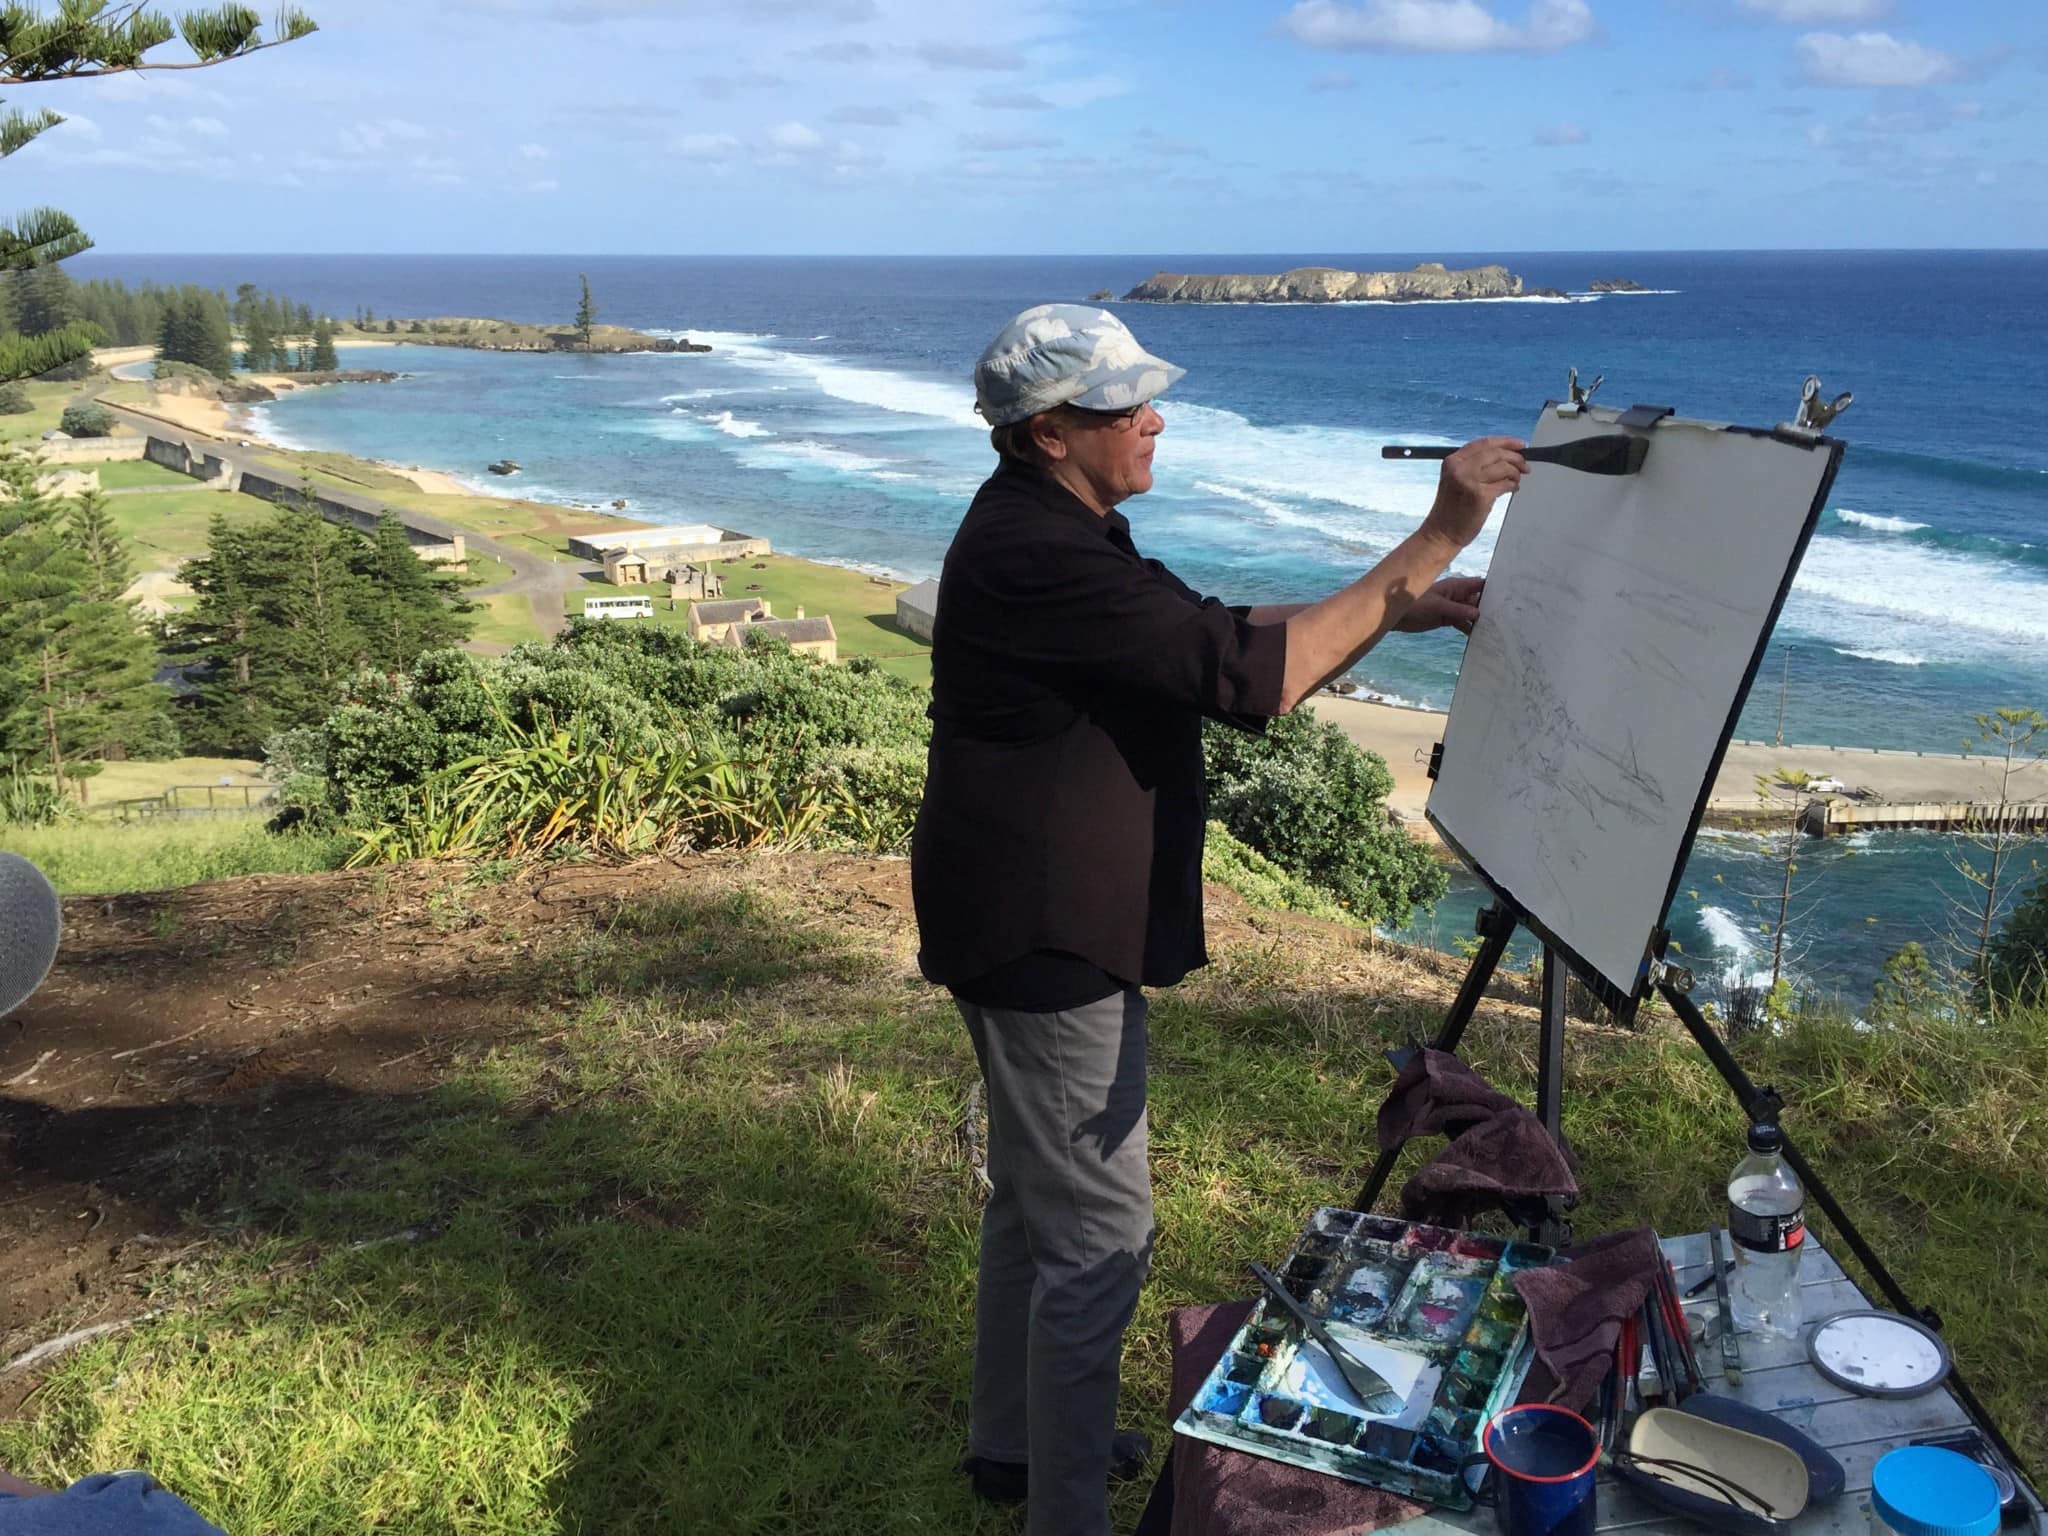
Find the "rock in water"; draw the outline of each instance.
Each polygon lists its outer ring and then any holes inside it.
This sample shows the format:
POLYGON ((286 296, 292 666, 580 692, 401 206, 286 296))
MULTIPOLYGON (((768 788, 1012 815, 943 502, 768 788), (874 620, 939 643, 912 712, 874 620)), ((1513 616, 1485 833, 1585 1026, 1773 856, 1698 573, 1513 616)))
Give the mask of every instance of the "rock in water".
POLYGON ((1633 280, 1623 278, 1595 279, 1589 285, 1589 291, 1595 293, 1637 293, 1649 291, 1645 286, 1633 280))
POLYGON ((1159 273, 1132 289, 1124 299, 1133 302, 1259 303, 1308 303, 1503 298, 1523 295, 1522 279, 1498 264, 1453 271, 1438 263, 1423 263, 1408 272, 1357 272, 1321 267, 1298 268, 1276 275, 1159 273))
POLYGON ((503 476, 508 476, 519 472, 520 466, 514 461, 504 459, 487 465, 488 472, 503 476))
POLYGON ((1088 302, 1097 303, 1114 301, 1115 297, 1114 292, 1109 289, 1101 289, 1089 295, 1088 302))

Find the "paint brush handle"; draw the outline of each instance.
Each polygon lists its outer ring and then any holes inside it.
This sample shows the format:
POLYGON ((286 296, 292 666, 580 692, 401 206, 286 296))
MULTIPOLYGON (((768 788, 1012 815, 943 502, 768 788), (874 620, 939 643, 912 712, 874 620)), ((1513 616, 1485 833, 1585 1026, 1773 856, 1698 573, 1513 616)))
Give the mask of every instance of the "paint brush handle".
POLYGON ((1456 446, 1386 445, 1381 449, 1382 459, 1442 460, 1459 450, 1456 446))

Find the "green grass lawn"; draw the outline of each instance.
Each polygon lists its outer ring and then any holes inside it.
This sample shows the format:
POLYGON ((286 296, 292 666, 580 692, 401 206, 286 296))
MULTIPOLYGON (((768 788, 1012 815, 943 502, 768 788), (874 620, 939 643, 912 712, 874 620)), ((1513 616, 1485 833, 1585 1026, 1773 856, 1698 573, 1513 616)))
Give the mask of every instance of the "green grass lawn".
POLYGON ((541 636, 529 595, 522 593, 506 593, 478 599, 480 610, 470 616, 473 626, 471 639, 509 647, 541 636))
POLYGON ((64 895, 99 895, 167 889, 200 881, 256 873, 313 871, 338 867, 355 845, 342 836, 276 836, 264 830, 264 813, 119 822, 92 818, 43 827, 0 826, 0 850, 16 853, 38 865, 64 895))
POLYGON ((167 787, 217 785, 226 777, 236 785, 264 784, 261 762, 253 760, 211 757, 187 757, 162 761, 124 761, 104 763, 101 772, 88 781, 91 804, 114 800, 159 796, 167 787))
POLYGON ((0 440, 14 441, 39 438, 43 432, 57 428, 64 408, 92 385, 93 381, 89 379, 60 382, 25 381, 25 386, 33 407, 27 413, 0 416, 0 440))
POLYGON ((141 487, 195 487, 198 483, 193 478, 148 460, 112 461, 94 466, 82 466, 96 468, 102 489, 111 490, 141 487))
MULTIPOLYGON (((767 861, 680 874, 671 892, 596 915, 506 983, 506 1025, 524 1017, 522 1037, 479 1047, 450 1083, 421 1097, 357 1093, 330 1112, 337 1157, 300 1168, 265 1150, 203 1205, 213 1242, 150 1279, 151 1322, 68 1355, 38 1388, 29 1417, 0 1427, 0 1461, 42 1481, 143 1464, 224 1528, 251 1536, 390 1530, 453 1532, 1010 1533, 1016 1517, 975 1504, 954 1467, 965 1443, 978 1189, 959 1127, 975 1068, 964 1032, 944 995, 914 979, 901 931, 858 925, 767 861)), ((1346 1200, 1374 1156, 1372 1111, 1390 1077, 1381 1050, 1435 1024, 1449 984, 1323 932, 1282 929, 1222 945, 1209 972, 1157 999, 1151 1031, 1151 1138, 1160 1244, 1126 1355, 1123 1417, 1164 1443, 1167 1309, 1244 1294, 1247 1259, 1276 1260, 1314 1206, 1346 1200)), ((1748 1067, 1788 1092, 1801 1142, 1908 1282, 1946 1314, 1952 1346, 2011 1434, 2038 1459, 2048 1443, 2038 1384, 2048 1372, 2048 1284, 2034 1252, 2048 1216, 2048 1128, 2039 1112, 2048 1018, 1930 1025, 1879 1038, 1827 1023, 1741 1046, 1748 1067)), ((1741 1122, 1703 1058, 1674 1033, 1573 1032, 1566 1130, 1584 1158, 1581 1233, 1647 1222, 1675 1234, 1720 1217, 1741 1122)), ((1471 1061, 1510 1092, 1530 1093, 1536 1033, 1528 1010, 1483 1009, 1465 1041, 1471 1061)), ((1146 1493, 1142 1482, 1117 1494, 1119 1529, 1128 1529, 1146 1493)), ((460 884, 440 915, 461 924, 460 884)))
POLYGON ((218 513, 234 521, 251 521, 274 513, 273 504, 238 492, 195 490, 109 497, 106 505, 130 550, 132 566, 138 570, 172 567, 182 560, 205 553, 209 520, 218 513))

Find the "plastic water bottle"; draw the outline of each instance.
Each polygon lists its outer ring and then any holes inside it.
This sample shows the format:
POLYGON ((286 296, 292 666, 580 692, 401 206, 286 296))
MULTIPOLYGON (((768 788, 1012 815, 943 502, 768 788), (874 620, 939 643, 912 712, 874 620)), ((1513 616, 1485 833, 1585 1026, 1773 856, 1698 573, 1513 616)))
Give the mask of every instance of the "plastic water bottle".
POLYGON ((1801 1324, 1798 1266, 1805 1239, 1803 1186, 1783 1158, 1783 1133, 1774 1122, 1753 1123, 1748 1132, 1748 1154, 1736 1165, 1728 1185, 1728 1229, 1733 1243, 1735 1264, 1730 1280, 1732 1320, 1739 1331, 1797 1338, 1801 1324))

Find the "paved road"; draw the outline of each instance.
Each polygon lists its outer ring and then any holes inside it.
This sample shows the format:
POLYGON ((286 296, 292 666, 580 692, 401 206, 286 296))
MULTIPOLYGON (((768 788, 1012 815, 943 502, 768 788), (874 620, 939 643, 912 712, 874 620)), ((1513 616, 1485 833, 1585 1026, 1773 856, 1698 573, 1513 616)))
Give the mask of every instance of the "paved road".
MULTIPOLYGON (((448 540, 460 534, 469 549, 502 560, 514 573, 508 580, 471 591, 471 598, 513 593, 527 595, 542 633, 551 637, 566 626, 565 594, 584 588, 583 572, 596 568, 579 561, 555 561, 425 513, 404 508, 404 517, 410 525, 448 540)), ((246 448, 133 408, 100 401, 115 418, 136 431, 186 444, 194 452, 211 454, 231 464, 272 478, 292 467, 261 448, 246 448)), ((385 503, 371 496, 332 486, 322 486, 323 493, 343 505, 374 514, 383 510, 385 503)))

